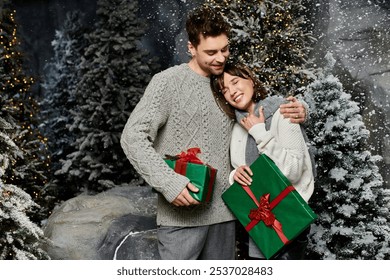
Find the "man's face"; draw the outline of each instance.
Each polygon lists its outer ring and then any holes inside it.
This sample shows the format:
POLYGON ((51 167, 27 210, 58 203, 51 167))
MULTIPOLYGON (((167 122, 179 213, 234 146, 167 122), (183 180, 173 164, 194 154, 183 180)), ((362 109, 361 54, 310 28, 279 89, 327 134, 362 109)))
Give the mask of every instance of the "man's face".
POLYGON ((217 75, 222 73, 227 59, 229 55, 229 42, 228 37, 224 34, 214 37, 209 37, 205 38, 201 36, 199 45, 195 48, 190 42, 189 45, 189 49, 192 55, 192 59, 189 63, 195 72, 203 76, 217 75))

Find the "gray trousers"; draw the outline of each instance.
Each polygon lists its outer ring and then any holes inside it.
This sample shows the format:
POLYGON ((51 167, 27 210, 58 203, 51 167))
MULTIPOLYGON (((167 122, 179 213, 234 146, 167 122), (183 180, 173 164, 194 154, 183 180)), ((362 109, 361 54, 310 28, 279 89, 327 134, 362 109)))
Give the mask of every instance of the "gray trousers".
POLYGON ((160 226, 157 231, 158 243, 158 247, 161 259, 166 260, 223 260, 227 259, 231 260, 235 260, 235 222, 233 221, 204 226, 192 227, 182 227, 160 226))

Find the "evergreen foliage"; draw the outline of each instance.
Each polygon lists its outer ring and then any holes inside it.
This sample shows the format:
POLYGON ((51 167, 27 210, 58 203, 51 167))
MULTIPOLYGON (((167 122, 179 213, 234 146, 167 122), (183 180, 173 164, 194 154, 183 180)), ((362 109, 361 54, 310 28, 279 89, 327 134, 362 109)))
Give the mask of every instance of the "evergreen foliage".
POLYGON ((381 158, 370 153, 366 146, 369 133, 362 120, 357 103, 351 100, 351 96, 345 92, 342 85, 332 72, 335 61, 330 53, 326 57, 328 64, 325 68, 318 71, 316 79, 306 88, 305 97, 311 108, 310 124, 307 130, 308 137, 310 138, 315 152, 317 165, 316 191, 311 200, 311 205, 319 217, 312 230, 309 258, 317 259, 390 259, 390 243, 389 211, 390 191, 383 188, 383 182, 377 163, 381 158))
POLYGON ((82 22, 83 14, 77 11, 67 12, 65 22, 60 30, 56 31, 55 38, 52 42, 54 51, 54 55, 51 61, 45 65, 45 77, 43 85, 45 93, 45 97, 42 103, 42 108, 41 117, 44 121, 41 126, 48 139, 48 146, 51 156, 51 178, 48 187, 55 193, 58 200, 65 200, 73 196, 78 190, 70 184, 66 184, 67 180, 67 173, 63 171, 63 164, 66 160, 66 156, 75 151, 73 145, 75 138, 74 134, 69 131, 69 127, 73 121, 71 110, 77 106, 75 94, 76 86, 80 80, 79 67, 83 53, 87 43, 84 35, 87 31, 82 22))
POLYGON ((48 213, 52 206, 52 197, 45 192, 45 185, 47 182, 49 166, 49 158, 46 145, 46 140, 38 128, 39 121, 37 115, 39 108, 36 101, 32 96, 31 87, 34 82, 33 78, 28 76, 23 68, 25 61, 20 49, 20 44, 17 37, 17 26, 15 20, 15 12, 7 7, 2 9, 2 13, 0 21, 0 63, 1 99, 0 116, 14 128, 8 134, 22 153, 23 154, 13 160, 3 176, 3 180, 6 185, 13 185, 21 188, 30 195, 33 199, 41 208, 34 211, 31 218, 34 222, 39 223, 48 216, 48 213))
POLYGON ((75 139, 73 146, 74 152, 67 155, 67 159, 62 168, 62 172, 67 173, 71 183, 80 190, 86 189, 93 192, 98 192, 129 181, 137 176, 122 150, 119 141, 124 126, 131 112, 140 99, 147 84, 151 78, 154 63, 140 47, 139 41, 145 29, 145 25, 137 16, 138 2, 127 0, 98 0, 97 20, 93 31, 86 35, 87 45, 77 72, 80 78, 75 90, 75 100, 77 105, 71 111, 73 120, 69 128, 75 139))
POLYGON ((303 69, 303 65, 307 64, 307 59, 311 48, 311 44, 315 41, 310 32, 308 26, 308 21, 305 17, 306 10, 302 0, 296 1, 276 0, 272 1, 260 0, 239 1, 221 0, 206 0, 205 4, 217 9, 223 13, 226 19, 232 25, 232 31, 230 45, 231 54, 230 58, 234 61, 238 60, 250 66, 255 72, 271 94, 280 94, 285 96, 294 94, 295 90, 305 85, 309 82, 308 77, 303 69))
POLYGON ((24 157, 23 153, 11 138, 14 133, 14 124, 17 123, 12 115, 10 96, 14 93, 9 90, 10 76, 8 72, 9 59, 10 57, 5 44, 9 35, 6 31, 3 19, 7 19, 11 15, 9 10, 4 10, 0 3, 0 10, 3 12, 0 16, 0 229, 0 260, 13 260, 17 259, 21 260, 34 259, 48 259, 47 255, 40 247, 43 234, 42 230, 34 223, 30 220, 29 214, 39 206, 32 200, 31 196, 17 186, 6 182, 12 181, 13 172, 18 171, 11 168, 24 157))
POLYGON ((48 259, 47 253, 40 247, 44 238, 42 230, 36 224, 32 222, 28 216, 34 208, 39 207, 32 199, 30 195, 17 186, 5 183, 3 180, 4 171, 8 168, 8 164, 12 161, 16 154, 20 154, 20 152, 15 144, 3 131, 11 126, 0 117, 0 145, 1 149, 0 160, 0 223, 1 227, 0 236, 0 260, 25 260, 48 259))

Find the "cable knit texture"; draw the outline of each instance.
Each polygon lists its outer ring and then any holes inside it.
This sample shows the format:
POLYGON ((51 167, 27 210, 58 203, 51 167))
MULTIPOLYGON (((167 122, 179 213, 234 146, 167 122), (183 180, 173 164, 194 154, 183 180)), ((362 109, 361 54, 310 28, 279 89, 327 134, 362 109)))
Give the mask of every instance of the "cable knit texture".
POLYGON ((140 101, 132 113, 122 133, 121 144, 126 156, 137 171, 158 193, 157 220, 157 225, 174 226, 195 226, 208 225, 228 221, 235 219, 222 200, 220 195, 229 187, 228 178, 231 168, 228 152, 229 148, 233 123, 218 107, 211 92, 209 78, 199 75, 190 69, 188 64, 181 64, 162 71, 153 77, 140 101), (202 152, 198 156, 201 160, 217 169, 217 174, 212 202, 190 207, 175 207, 171 203, 179 194, 189 181, 186 177, 175 173, 163 160, 165 155, 175 155, 192 147, 199 147, 202 152))

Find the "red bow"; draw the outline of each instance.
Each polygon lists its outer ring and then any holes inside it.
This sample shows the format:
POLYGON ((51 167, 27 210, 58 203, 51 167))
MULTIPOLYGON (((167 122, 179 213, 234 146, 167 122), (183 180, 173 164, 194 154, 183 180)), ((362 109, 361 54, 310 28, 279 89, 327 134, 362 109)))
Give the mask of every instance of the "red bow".
POLYGON ((292 191, 296 189, 292 186, 288 186, 271 202, 269 202, 270 194, 265 194, 261 197, 259 202, 258 202, 251 189, 247 186, 242 185, 243 188, 255 203, 257 207, 256 209, 251 209, 249 215, 248 215, 251 220, 245 228, 248 232, 257 224, 262 220, 266 226, 273 228, 278 235, 282 242, 285 244, 290 240, 284 235, 282 228, 282 224, 275 218, 275 215, 270 211, 292 191))
POLYGON ((196 155, 201 152, 200 148, 196 147, 194 148, 190 148, 186 151, 188 152, 181 152, 181 153, 177 155, 177 160, 183 162, 189 162, 199 164, 203 164, 203 163, 196 155))
POLYGON ((194 148, 189 148, 186 152, 182 152, 176 156, 172 156, 166 155, 166 158, 171 160, 175 160, 176 162, 174 169, 175 172, 179 174, 184 175, 186 174, 187 163, 203 164, 203 163, 196 155, 200 153, 202 153, 201 152, 200 148, 196 147, 194 148))
POLYGON ((249 218, 252 220, 260 221, 264 222, 266 226, 272 226, 275 220, 275 216, 271 211, 269 202, 269 198, 270 194, 265 194, 260 198, 260 202, 258 208, 250 210, 249 218))

